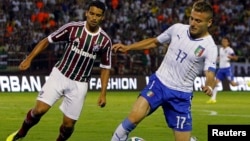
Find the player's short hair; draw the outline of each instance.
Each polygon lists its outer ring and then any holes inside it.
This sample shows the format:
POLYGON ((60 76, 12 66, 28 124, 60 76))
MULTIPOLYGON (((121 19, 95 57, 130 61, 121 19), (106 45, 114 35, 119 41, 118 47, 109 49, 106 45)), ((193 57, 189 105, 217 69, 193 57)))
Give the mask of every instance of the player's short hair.
POLYGON ((228 36, 224 36, 220 39, 223 40, 221 39, 226 39, 228 41, 229 45, 231 44, 230 37, 228 36))
POLYGON ((94 6, 98 8, 102 9, 103 13, 105 13, 106 9, 106 5, 102 2, 98 0, 95 0, 93 1, 89 4, 88 9, 90 9, 90 7, 94 6))
POLYGON ((192 7, 194 11, 201 12, 205 12, 209 14, 209 18, 213 18, 213 10, 212 5, 208 2, 204 0, 200 0, 196 1, 193 5, 193 7, 192 7))

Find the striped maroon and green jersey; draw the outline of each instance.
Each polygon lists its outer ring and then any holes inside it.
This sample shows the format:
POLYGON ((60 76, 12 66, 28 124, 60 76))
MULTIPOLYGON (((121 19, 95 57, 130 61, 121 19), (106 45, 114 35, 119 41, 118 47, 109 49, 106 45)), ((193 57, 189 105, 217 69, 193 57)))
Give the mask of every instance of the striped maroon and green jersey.
POLYGON ((65 50, 62 56, 55 65, 64 75, 72 80, 83 82, 85 82, 89 80, 91 76, 91 72, 95 61, 97 57, 100 57, 100 67, 102 68, 111 69, 111 56, 112 50, 111 52, 112 43, 109 37, 105 32, 105 31, 99 28, 98 32, 94 33, 90 33, 85 26, 87 21, 82 21, 80 22, 71 22, 64 25, 54 32, 48 36, 49 43, 61 42, 65 42, 65 50))

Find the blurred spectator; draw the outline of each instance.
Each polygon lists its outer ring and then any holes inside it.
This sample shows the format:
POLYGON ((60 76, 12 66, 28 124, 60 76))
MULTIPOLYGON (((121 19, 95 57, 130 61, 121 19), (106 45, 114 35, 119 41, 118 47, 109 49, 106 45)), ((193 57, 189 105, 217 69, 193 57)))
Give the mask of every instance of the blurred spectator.
MULTIPOLYGON (((18 53, 25 54, 35 40, 39 40, 47 35, 51 32, 51 29, 70 21, 82 20, 85 18, 83 9, 89 1, 85 0, 74 0, 70 1, 56 0, 2 0, 0 4, 1 7, 0 12, 0 34, 1 40, 8 48, 15 51, 20 50, 18 53), (18 44, 22 46, 17 47, 18 44)), ((164 30, 174 23, 184 21, 188 18, 193 0, 180 0, 176 1, 172 0, 158 0, 154 1, 150 0, 101 0, 107 4, 107 14, 103 23, 103 28, 108 32, 114 43, 122 42, 127 44, 141 40, 145 36, 152 36, 156 35, 164 30)), ((214 36, 215 42, 219 42, 222 36, 227 36, 231 38, 233 48, 240 58, 239 63, 249 63, 250 57, 250 0, 225 1, 221 0, 210 0, 215 13, 214 18, 214 23, 210 30, 211 34, 214 36)), ((154 69, 160 62, 165 49, 162 46, 162 50, 155 51, 150 51, 151 66, 151 70, 146 73, 152 73, 154 69)), ((134 73, 130 69, 130 65, 137 65, 131 62, 133 56, 141 56, 134 52, 129 52, 126 57, 120 58, 119 62, 123 61, 124 71, 123 73, 134 73)), ((63 50, 51 49, 52 54, 57 54, 57 51, 61 51, 63 50)), ((8 56, 12 58, 16 56, 8 56)), ((141 69, 146 71, 146 68, 141 69)))

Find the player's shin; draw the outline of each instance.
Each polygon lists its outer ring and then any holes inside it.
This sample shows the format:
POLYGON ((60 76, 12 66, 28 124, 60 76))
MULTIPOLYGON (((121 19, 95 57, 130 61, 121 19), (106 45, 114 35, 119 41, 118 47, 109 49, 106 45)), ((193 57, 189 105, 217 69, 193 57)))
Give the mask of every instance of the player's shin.
POLYGON ((22 126, 18 132, 18 135, 21 137, 27 136, 26 135, 30 128, 37 124, 40 120, 41 117, 40 116, 38 117, 33 115, 32 112, 32 108, 27 114, 26 118, 23 123, 22 126))
POLYGON ((114 133, 112 137, 111 141, 126 141, 128 138, 129 133, 137 126, 131 122, 127 119, 125 119, 117 128, 114 133))
POLYGON ((66 141, 72 134, 74 130, 74 127, 66 127, 62 125, 61 124, 60 128, 59 132, 60 131, 59 135, 57 139, 57 141, 66 141))

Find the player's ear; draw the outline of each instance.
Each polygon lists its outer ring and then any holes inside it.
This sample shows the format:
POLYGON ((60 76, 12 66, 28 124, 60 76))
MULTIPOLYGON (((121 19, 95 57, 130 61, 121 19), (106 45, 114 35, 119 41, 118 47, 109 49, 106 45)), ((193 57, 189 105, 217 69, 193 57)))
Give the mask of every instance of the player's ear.
POLYGON ((85 11, 85 17, 87 17, 88 13, 88 11, 85 11))
POLYGON ((101 19, 102 22, 105 18, 104 14, 101 19))
POLYGON ((210 19, 208 21, 207 27, 211 27, 213 21, 214 20, 210 19))

